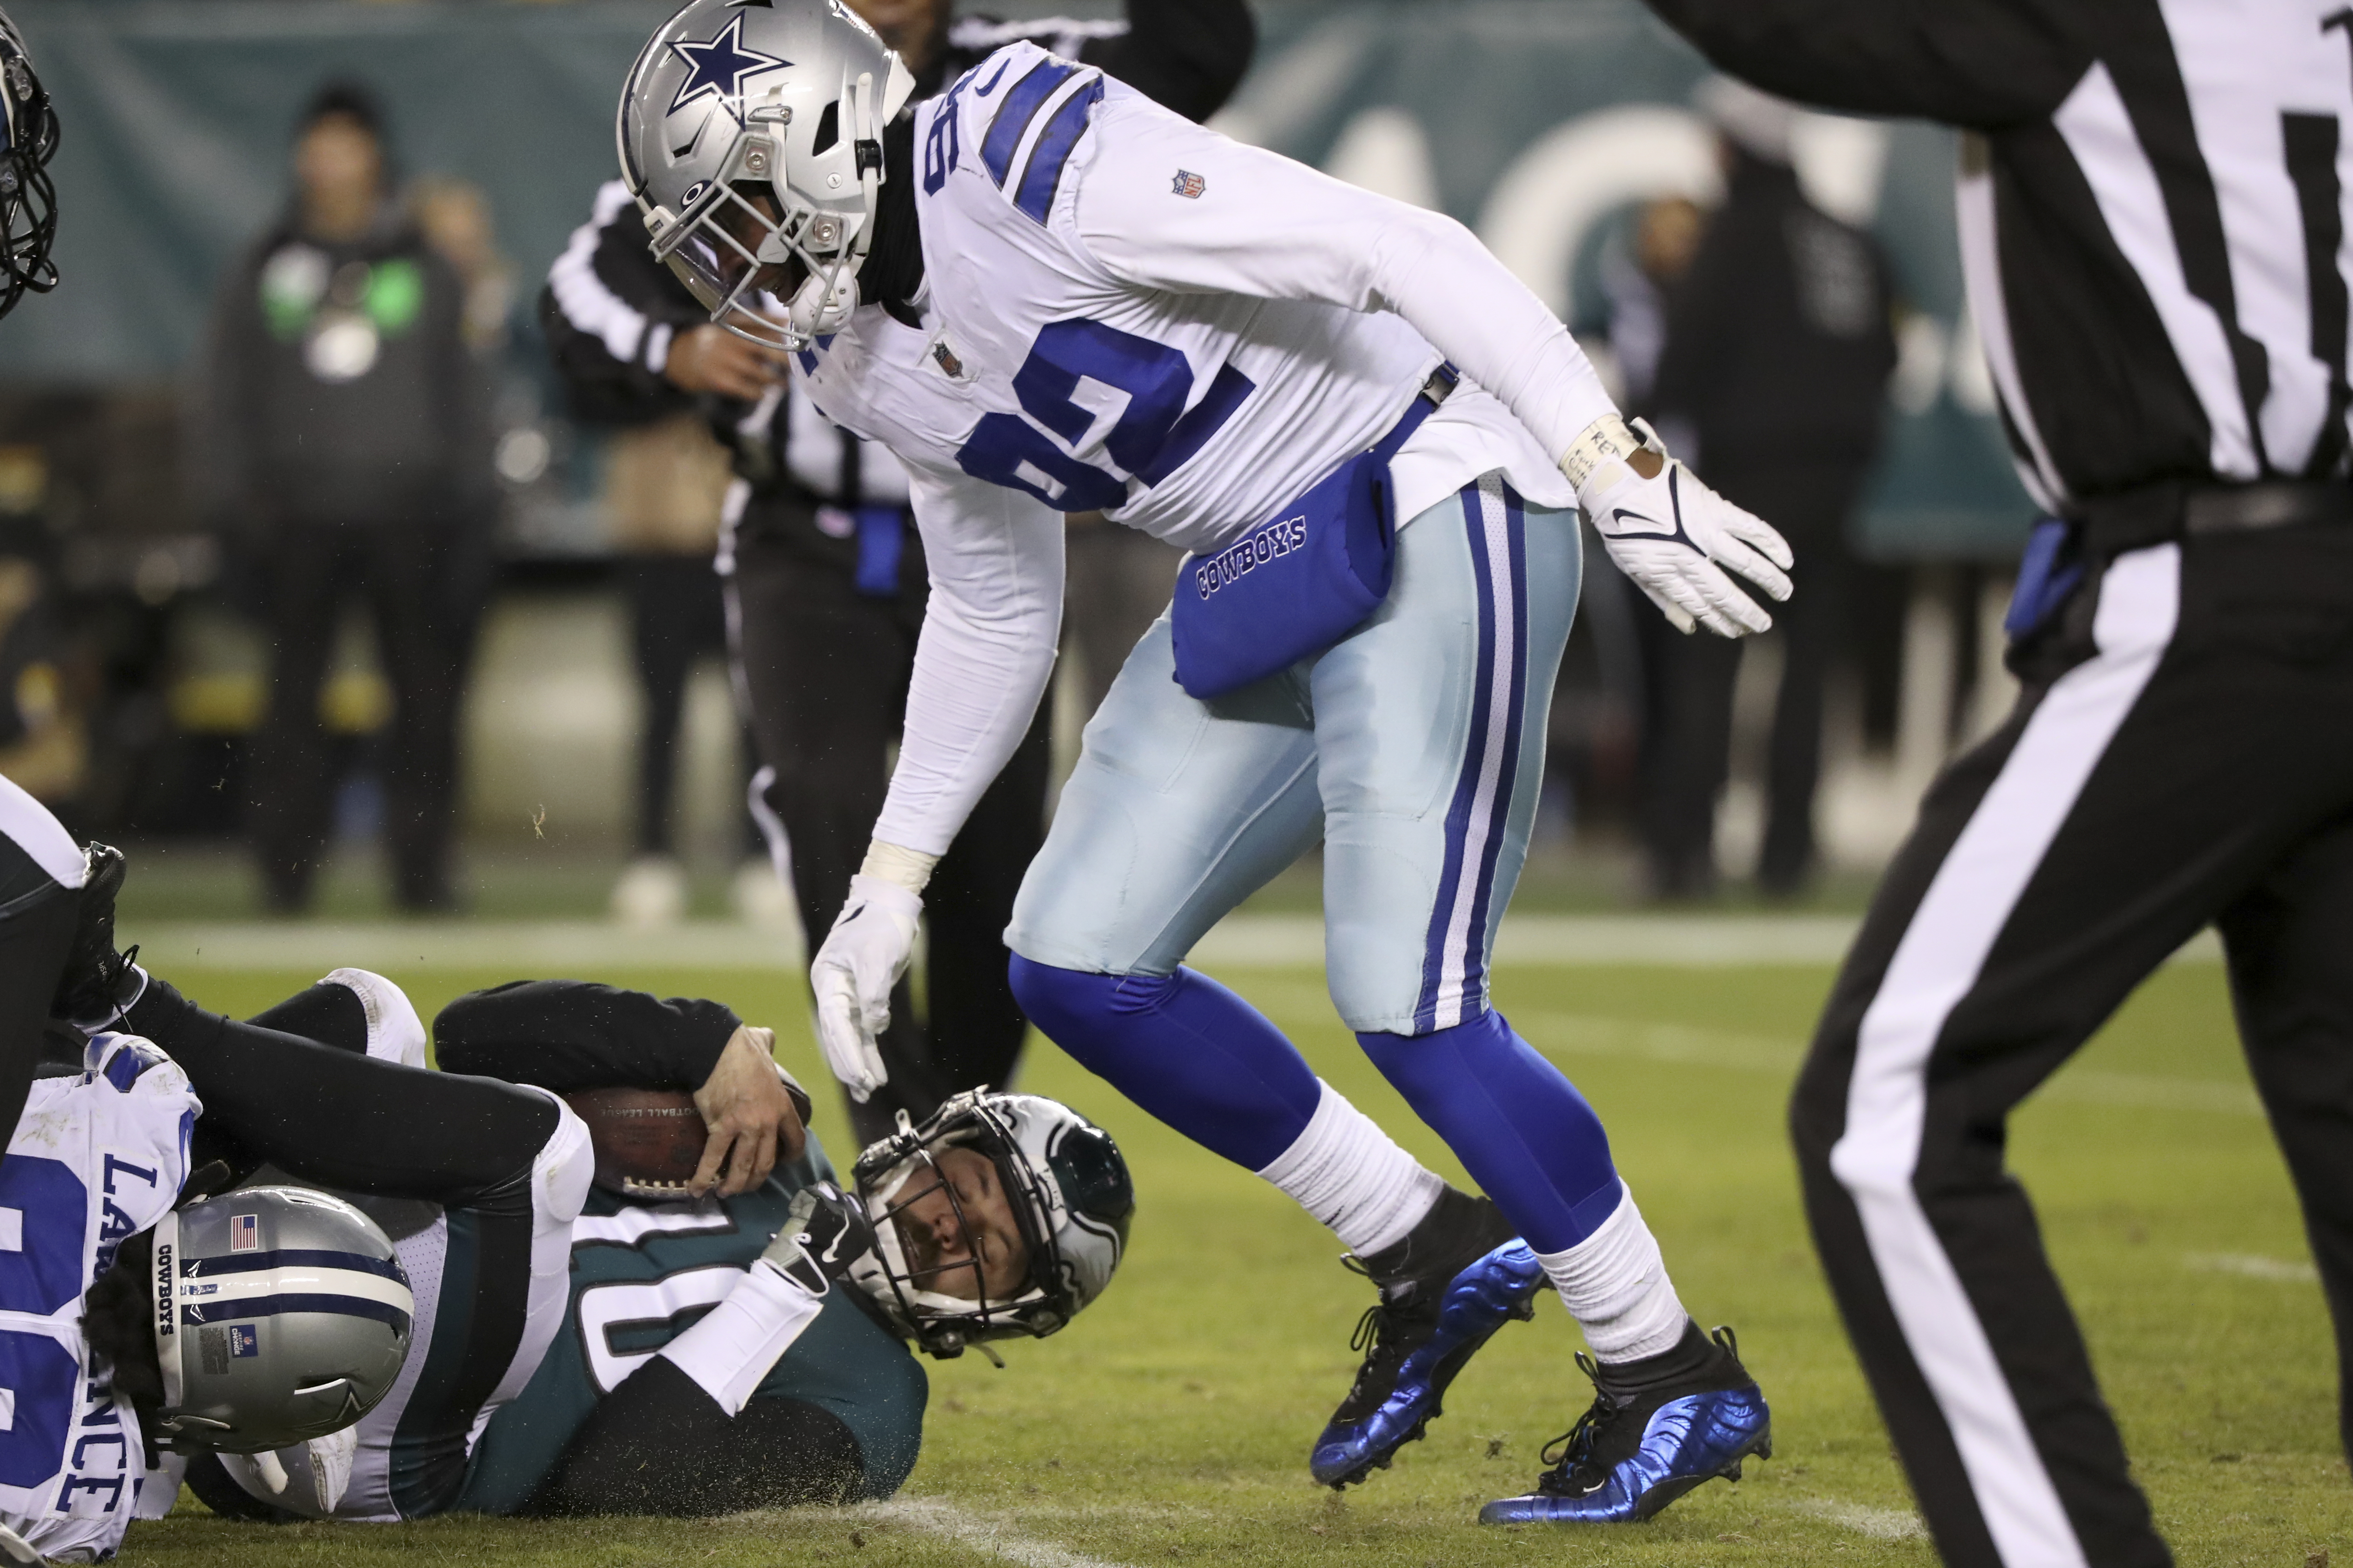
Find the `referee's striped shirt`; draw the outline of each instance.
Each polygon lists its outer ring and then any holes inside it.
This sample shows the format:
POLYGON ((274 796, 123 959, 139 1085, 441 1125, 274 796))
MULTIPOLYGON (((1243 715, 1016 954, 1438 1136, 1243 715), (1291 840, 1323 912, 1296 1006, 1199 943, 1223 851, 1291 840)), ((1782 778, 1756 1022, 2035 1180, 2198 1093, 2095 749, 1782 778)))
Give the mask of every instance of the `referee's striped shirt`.
POLYGON ((1790 98, 1854 112, 1928 118, 1968 129, 1957 196, 1965 277, 2020 470, 2031 495, 2052 512, 2126 514, 2157 533, 2179 523, 2184 486, 2342 479, 2348 471, 2347 190, 2353 182, 2353 7, 2337 0, 1654 0, 1651 5, 1723 68, 1790 98))

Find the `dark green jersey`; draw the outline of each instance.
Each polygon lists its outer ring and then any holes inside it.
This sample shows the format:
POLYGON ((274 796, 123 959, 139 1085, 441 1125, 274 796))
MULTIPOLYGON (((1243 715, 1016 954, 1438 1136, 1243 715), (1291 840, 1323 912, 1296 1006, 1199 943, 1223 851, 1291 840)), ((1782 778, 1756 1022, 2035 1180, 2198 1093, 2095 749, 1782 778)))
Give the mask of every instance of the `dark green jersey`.
MULTIPOLYGON (((719 1302, 784 1224, 795 1191, 834 1173, 814 1134, 802 1159, 780 1167, 764 1186, 737 1198, 697 1204, 640 1205, 595 1189, 574 1229, 569 1316, 523 1393, 497 1413, 476 1447, 459 1509, 493 1513, 518 1512, 548 1473, 600 1399, 719 1302)), ((822 1407, 839 1419, 858 1441, 871 1496, 887 1496, 902 1483, 916 1459, 928 1384, 922 1366, 900 1342, 874 1322, 841 1286, 760 1384, 754 1397, 795 1399, 822 1407)))

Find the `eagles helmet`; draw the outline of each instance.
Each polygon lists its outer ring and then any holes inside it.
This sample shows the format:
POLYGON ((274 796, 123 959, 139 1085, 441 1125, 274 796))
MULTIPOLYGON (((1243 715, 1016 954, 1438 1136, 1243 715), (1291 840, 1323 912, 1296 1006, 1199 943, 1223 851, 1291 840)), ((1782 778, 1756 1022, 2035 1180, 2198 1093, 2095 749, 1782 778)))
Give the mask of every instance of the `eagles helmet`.
POLYGON ((58 141, 58 121, 47 94, 35 73, 24 40, 4 9, 0 11, 0 316, 5 316, 26 291, 47 292, 58 279, 49 254, 56 229, 55 191, 46 169, 58 141))
POLYGON ((791 351, 845 324, 857 302, 855 279, 871 245, 883 170, 881 130, 903 109, 915 85, 909 71, 867 24, 838 0, 691 0, 650 37, 630 72, 617 120, 617 151, 626 183, 644 215, 652 250, 711 311, 712 321, 757 343, 791 351))
POLYGON ((158 1446, 179 1451, 258 1452, 285 1447, 355 1424, 389 1392, 409 1349, 414 1306, 410 1285, 383 1229, 352 1205, 327 1194, 292 1186, 257 1186, 189 1203, 162 1221, 154 1233, 150 1289, 164 1391, 155 1436, 158 1446))
MULTIPOLYGON (((985 1087, 952 1098, 917 1128, 902 1112, 899 1131, 867 1147, 854 1165, 854 1182, 877 1234, 873 1248, 851 1265, 847 1278, 869 1296, 900 1333, 936 1358, 958 1356, 969 1343, 1053 1333, 1103 1293, 1124 1254, 1135 1203, 1127 1164, 1111 1137, 1074 1110, 1042 1097, 993 1091, 985 1087), (983 1284, 968 1298, 943 1288, 947 1268, 924 1266, 913 1253, 906 1232, 917 1224, 909 1212, 934 1194, 944 1199, 969 1259, 978 1254, 966 1205, 940 1167, 940 1159, 955 1149, 968 1149, 990 1160, 1027 1249, 1027 1268, 1012 1296, 992 1300, 983 1284)), ((980 1278, 977 1263, 962 1263, 955 1270, 980 1278)))

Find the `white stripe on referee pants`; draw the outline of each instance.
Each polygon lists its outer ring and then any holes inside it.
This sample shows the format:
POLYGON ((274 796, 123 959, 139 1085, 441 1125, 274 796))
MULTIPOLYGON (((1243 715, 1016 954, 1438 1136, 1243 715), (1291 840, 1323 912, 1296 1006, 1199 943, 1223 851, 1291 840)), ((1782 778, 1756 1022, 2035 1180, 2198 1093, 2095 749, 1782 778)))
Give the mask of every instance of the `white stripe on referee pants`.
POLYGON ((2119 557, 2104 574, 2094 621, 2095 657, 2054 681, 1941 866, 1906 928, 1860 1028, 1843 1134, 1831 1152, 1831 1168, 1855 1202, 1876 1268, 1910 1350, 1946 1419, 1997 1551, 2013 1568, 2075 1568, 2086 1560, 1981 1324, 1913 1185, 1922 1142, 1927 1060, 1952 1011, 1975 984, 1989 952, 2120 724, 2147 683, 2173 634, 2179 615, 2179 546, 2168 543, 2119 557))

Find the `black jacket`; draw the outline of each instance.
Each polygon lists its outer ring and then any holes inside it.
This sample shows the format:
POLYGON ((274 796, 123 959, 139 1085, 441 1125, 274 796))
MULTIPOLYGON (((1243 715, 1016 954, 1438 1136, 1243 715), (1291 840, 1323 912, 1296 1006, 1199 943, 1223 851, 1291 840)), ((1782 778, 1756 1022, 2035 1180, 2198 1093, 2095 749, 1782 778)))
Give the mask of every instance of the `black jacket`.
POLYGON ((414 225, 388 206, 384 220, 359 242, 329 245, 304 237, 289 222, 273 228, 250 248, 218 289, 193 406, 192 457, 199 497, 216 521, 353 523, 480 519, 493 502, 486 373, 462 341, 462 285, 414 225))
POLYGON ((1895 358, 1884 260, 1871 237, 1820 211, 1806 199, 1790 167, 1740 153, 1733 169, 1724 204, 1711 218, 1688 271, 1669 297, 1664 349, 1648 403, 1660 417, 1689 422, 1697 437, 1697 468, 1704 474, 1798 464, 1867 466, 1877 447, 1886 382, 1895 358))

